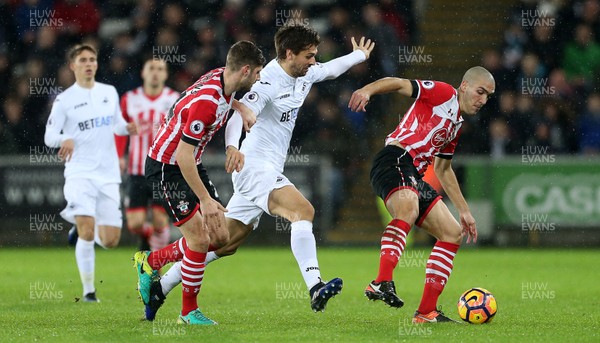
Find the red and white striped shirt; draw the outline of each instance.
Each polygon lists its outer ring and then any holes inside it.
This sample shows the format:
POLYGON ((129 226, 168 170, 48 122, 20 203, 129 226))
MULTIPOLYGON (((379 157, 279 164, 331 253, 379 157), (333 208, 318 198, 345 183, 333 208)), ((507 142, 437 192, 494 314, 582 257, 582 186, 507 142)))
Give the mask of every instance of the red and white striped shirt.
POLYGON ((200 164, 203 151, 206 145, 227 120, 227 116, 235 96, 235 92, 229 96, 224 96, 224 88, 223 73, 226 68, 222 67, 213 70, 205 74, 186 90, 172 107, 161 126, 149 152, 149 157, 157 161, 167 164, 176 165, 175 152, 180 140, 196 146, 195 153, 196 164, 200 164))
POLYGON ((172 105, 179 97, 179 93, 166 86, 159 95, 153 97, 149 96, 143 91, 143 87, 139 87, 124 94, 121 98, 121 109, 124 119, 128 122, 134 122, 137 124, 138 134, 130 136, 115 136, 117 147, 119 157, 123 157, 127 146, 127 142, 129 138, 128 161, 127 171, 131 175, 144 175, 145 160, 156 133, 161 123, 172 105))
POLYGON ((416 100, 404 116, 402 120, 395 130, 386 137, 386 145, 396 139, 413 158, 413 163, 419 173, 424 173, 433 160, 434 156, 451 159, 454 153, 463 119, 460 113, 457 91, 450 85, 442 82, 417 80, 411 84, 417 88, 416 100))

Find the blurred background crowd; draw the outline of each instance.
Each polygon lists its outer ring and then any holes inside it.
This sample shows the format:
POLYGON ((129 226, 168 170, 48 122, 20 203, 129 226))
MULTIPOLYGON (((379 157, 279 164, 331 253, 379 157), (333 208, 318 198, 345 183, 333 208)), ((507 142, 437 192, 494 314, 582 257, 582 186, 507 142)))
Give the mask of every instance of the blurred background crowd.
MULTIPOLYGON (((399 113, 389 113, 389 98, 379 97, 370 105, 368 114, 348 111, 347 104, 352 92, 367 83, 384 76, 403 76, 410 66, 398 62, 399 47, 420 45, 418 25, 426 1, 407 0, 353 1, 265 1, 228 0, 186 1, 125 0, 115 1, 72 0, 9 0, 0 4, 0 134, 0 154, 27 154, 35 147, 43 146, 43 133, 52 102, 56 95, 73 84, 74 79, 65 60, 65 51, 75 43, 89 43, 99 49, 98 81, 114 85, 120 94, 141 84, 140 71, 144 59, 152 56, 166 59, 169 66, 169 86, 179 91, 184 90, 206 71, 223 65, 228 47, 237 40, 251 40, 259 45, 268 60, 274 57, 273 37, 278 28, 287 22, 299 22, 313 26, 322 36, 317 60, 325 62, 351 51, 350 37, 363 35, 374 40, 377 46, 369 61, 356 67, 338 79, 315 86, 300 111, 292 143, 292 154, 320 154, 333 156, 336 188, 342 190, 352 178, 356 165, 369 160, 370 153, 383 144, 384 135, 392 131, 395 125, 382 125, 384 116, 397 118, 399 113)), ((495 75, 497 88, 494 96, 478 116, 467 117, 458 150, 462 155, 483 154, 496 158, 521 153, 526 146, 544 147, 552 154, 596 154, 600 152, 600 0, 553 1, 520 1, 505 15, 505 32, 498 32, 498 41, 480 54, 480 63, 495 75)), ((219 142, 211 144, 213 153, 222 153, 219 142)), ((341 190, 335 202, 342 201, 343 194, 341 190)))
POLYGON ((521 1, 507 16, 506 30, 501 35, 502 39, 498 48, 486 50, 482 55, 481 62, 495 76, 497 89, 495 98, 483 109, 479 118, 469 118, 483 135, 472 134, 465 140, 471 143, 461 145, 472 153, 491 154, 492 158, 500 158, 508 154, 521 154, 524 147, 531 146, 545 147, 551 154, 598 154, 600 150, 600 48, 598 41, 600 34, 600 0, 584 0, 580 1, 521 1))

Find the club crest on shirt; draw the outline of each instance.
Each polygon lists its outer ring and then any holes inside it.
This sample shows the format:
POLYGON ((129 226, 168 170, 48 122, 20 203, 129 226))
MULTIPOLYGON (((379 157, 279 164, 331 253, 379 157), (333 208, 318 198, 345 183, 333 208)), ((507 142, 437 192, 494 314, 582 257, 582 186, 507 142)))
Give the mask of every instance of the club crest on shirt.
POLYGON ((201 133, 204 129, 204 124, 202 121, 198 120, 194 120, 190 125, 190 130, 192 133, 197 135, 197 134, 201 133))
POLYGON ((184 202, 186 201, 181 200, 177 206, 177 209, 182 213, 180 214, 185 215, 190 211, 189 208, 189 202, 184 202))
POLYGON ((423 88, 428 89, 432 89, 435 85, 436 84, 432 81, 426 80, 421 82, 423 83, 422 84, 423 88))
POLYGON ((245 96, 245 97, 248 101, 249 102, 256 102, 258 99, 258 95, 257 93, 252 91, 253 92, 248 92, 245 96))
POLYGON ((437 148, 444 146, 446 144, 446 140, 448 136, 448 130, 445 128, 441 128, 437 130, 436 130, 432 136, 431 141, 432 145, 437 148))

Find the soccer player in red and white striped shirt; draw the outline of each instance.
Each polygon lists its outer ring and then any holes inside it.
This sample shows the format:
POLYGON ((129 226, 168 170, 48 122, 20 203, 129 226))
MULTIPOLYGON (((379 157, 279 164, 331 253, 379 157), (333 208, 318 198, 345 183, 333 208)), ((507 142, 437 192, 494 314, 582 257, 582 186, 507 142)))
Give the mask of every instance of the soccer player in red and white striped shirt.
POLYGON ((167 65, 165 61, 160 59, 150 58, 144 62, 141 74, 143 85, 125 93, 121 98, 121 110, 126 121, 136 123, 138 127, 138 135, 130 138, 126 136, 115 136, 122 171, 126 168, 128 175, 125 204, 128 229, 134 234, 140 236, 141 240, 140 250, 158 250, 169 244, 170 237, 168 217, 157 197, 153 197, 153 191, 146 181, 144 174, 145 160, 158 128, 172 105, 179 97, 179 93, 164 85, 168 77, 167 65), (152 209, 152 223, 146 222, 149 204, 152 209), (125 155, 127 149, 127 159, 125 155))
MULTIPOLYGON (((179 321, 187 324, 212 325, 217 324, 204 316, 198 307, 197 298, 203 278, 206 253, 226 244, 229 236, 224 217, 225 209, 220 202, 202 164, 202 154, 206 145, 215 133, 226 122, 228 114, 235 102, 235 92, 239 90, 246 91, 259 79, 259 74, 265 61, 261 51, 252 42, 242 41, 232 45, 227 55, 226 66, 209 71, 185 91, 173 105, 157 133, 146 162, 146 176, 175 225, 179 227, 184 237, 162 249, 152 252, 143 251, 136 253, 134 258, 139 280, 138 287, 143 303, 150 306, 150 285, 158 285, 158 270, 167 263, 182 260, 181 268, 183 301, 179 321)), ((245 128, 251 126, 256 120, 256 115, 242 114, 245 128)))
POLYGON ((386 147, 375 157, 371 173, 371 183, 374 190, 385 202, 386 207, 393 218, 384 231, 381 241, 379 272, 377 278, 366 287, 365 294, 370 300, 381 300, 393 307, 401 307, 404 303, 396 294, 393 278, 393 271, 404 251, 407 236, 413 224, 420 226, 437 239, 426 266, 425 285, 420 305, 413 318, 413 323, 454 321, 436 309, 437 301, 447 282, 453 268, 453 260, 464 236, 476 243, 477 235, 475 221, 462 194, 451 164, 464 115, 475 115, 495 91, 494 77, 483 67, 474 67, 466 71, 458 90, 443 82, 386 78, 371 83, 353 93, 349 106, 352 110, 364 111, 371 95, 394 92, 416 99, 396 129, 386 137, 386 147), (433 163, 435 173, 448 196, 460 213, 460 224, 452 215, 435 189, 422 179, 425 170, 433 163))

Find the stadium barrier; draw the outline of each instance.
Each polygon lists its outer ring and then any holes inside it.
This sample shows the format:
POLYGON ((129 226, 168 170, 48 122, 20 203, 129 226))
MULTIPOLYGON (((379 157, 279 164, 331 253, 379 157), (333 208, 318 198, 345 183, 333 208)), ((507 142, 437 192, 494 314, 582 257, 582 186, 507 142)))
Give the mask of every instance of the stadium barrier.
MULTIPOLYGON (((499 245, 517 245, 600 246, 600 167, 593 160, 576 157, 546 155, 534 157, 524 155, 500 160, 492 160, 486 157, 457 157, 453 163, 460 183, 478 224, 478 229, 483 242, 499 245)), ((0 231, 0 246, 45 245, 61 245, 65 243, 66 232, 71 227, 58 214, 66 206, 62 191, 64 183, 63 173, 64 167, 54 154, 39 154, 35 153, 25 156, 7 156, 0 158, 0 182, 3 192, 0 203, 4 227, 0 231)), ((331 160, 320 156, 304 155, 288 159, 285 174, 313 204, 316 210, 315 233, 319 241, 323 242, 324 230, 332 226, 332 209, 327 203, 327 175, 331 170, 331 160)), ((289 245, 290 224, 286 220, 265 215, 261 219, 261 226, 249 239, 249 244, 276 245, 289 245)), ((232 195, 230 176, 223 171, 224 156, 210 156, 205 157, 204 165, 222 200, 226 203, 232 195)), ((134 244, 132 237, 124 229, 122 244, 134 244)), ((448 201, 451 211, 456 212, 448 201)))
MULTIPOLYGON (((66 243, 67 232, 72 226, 62 219, 59 214, 66 204, 63 194, 64 179, 63 175, 64 167, 62 163, 53 153, 33 151, 30 155, 20 156, 4 156, 0 158, 0 185, 3 191, 0 203, 4 227, 0 231, 0 246, 62 245, 66 243)), ((286 164, 285 174, 316 208, 315 233, 319 240, 323 233, 320 229, 332 226, 332 208, 323 204, 326 176, 332 165, 327 158, 311 155, 293 155, 286 164)), ((261 219, 261 224, 258 230, 250 236, 248 243, 289 245, 290 224, 287 220, 264 215, 261 219)), ((232 194, 231 176, 224 172, 224 156, 209 155, 204 157, 204 165, 223 202, 227 203, 232 194)), ((121 244, 136 244, 133 238, 124 228, 121 244)), ((178 230, 171 230, 176 236, 178 230)))

